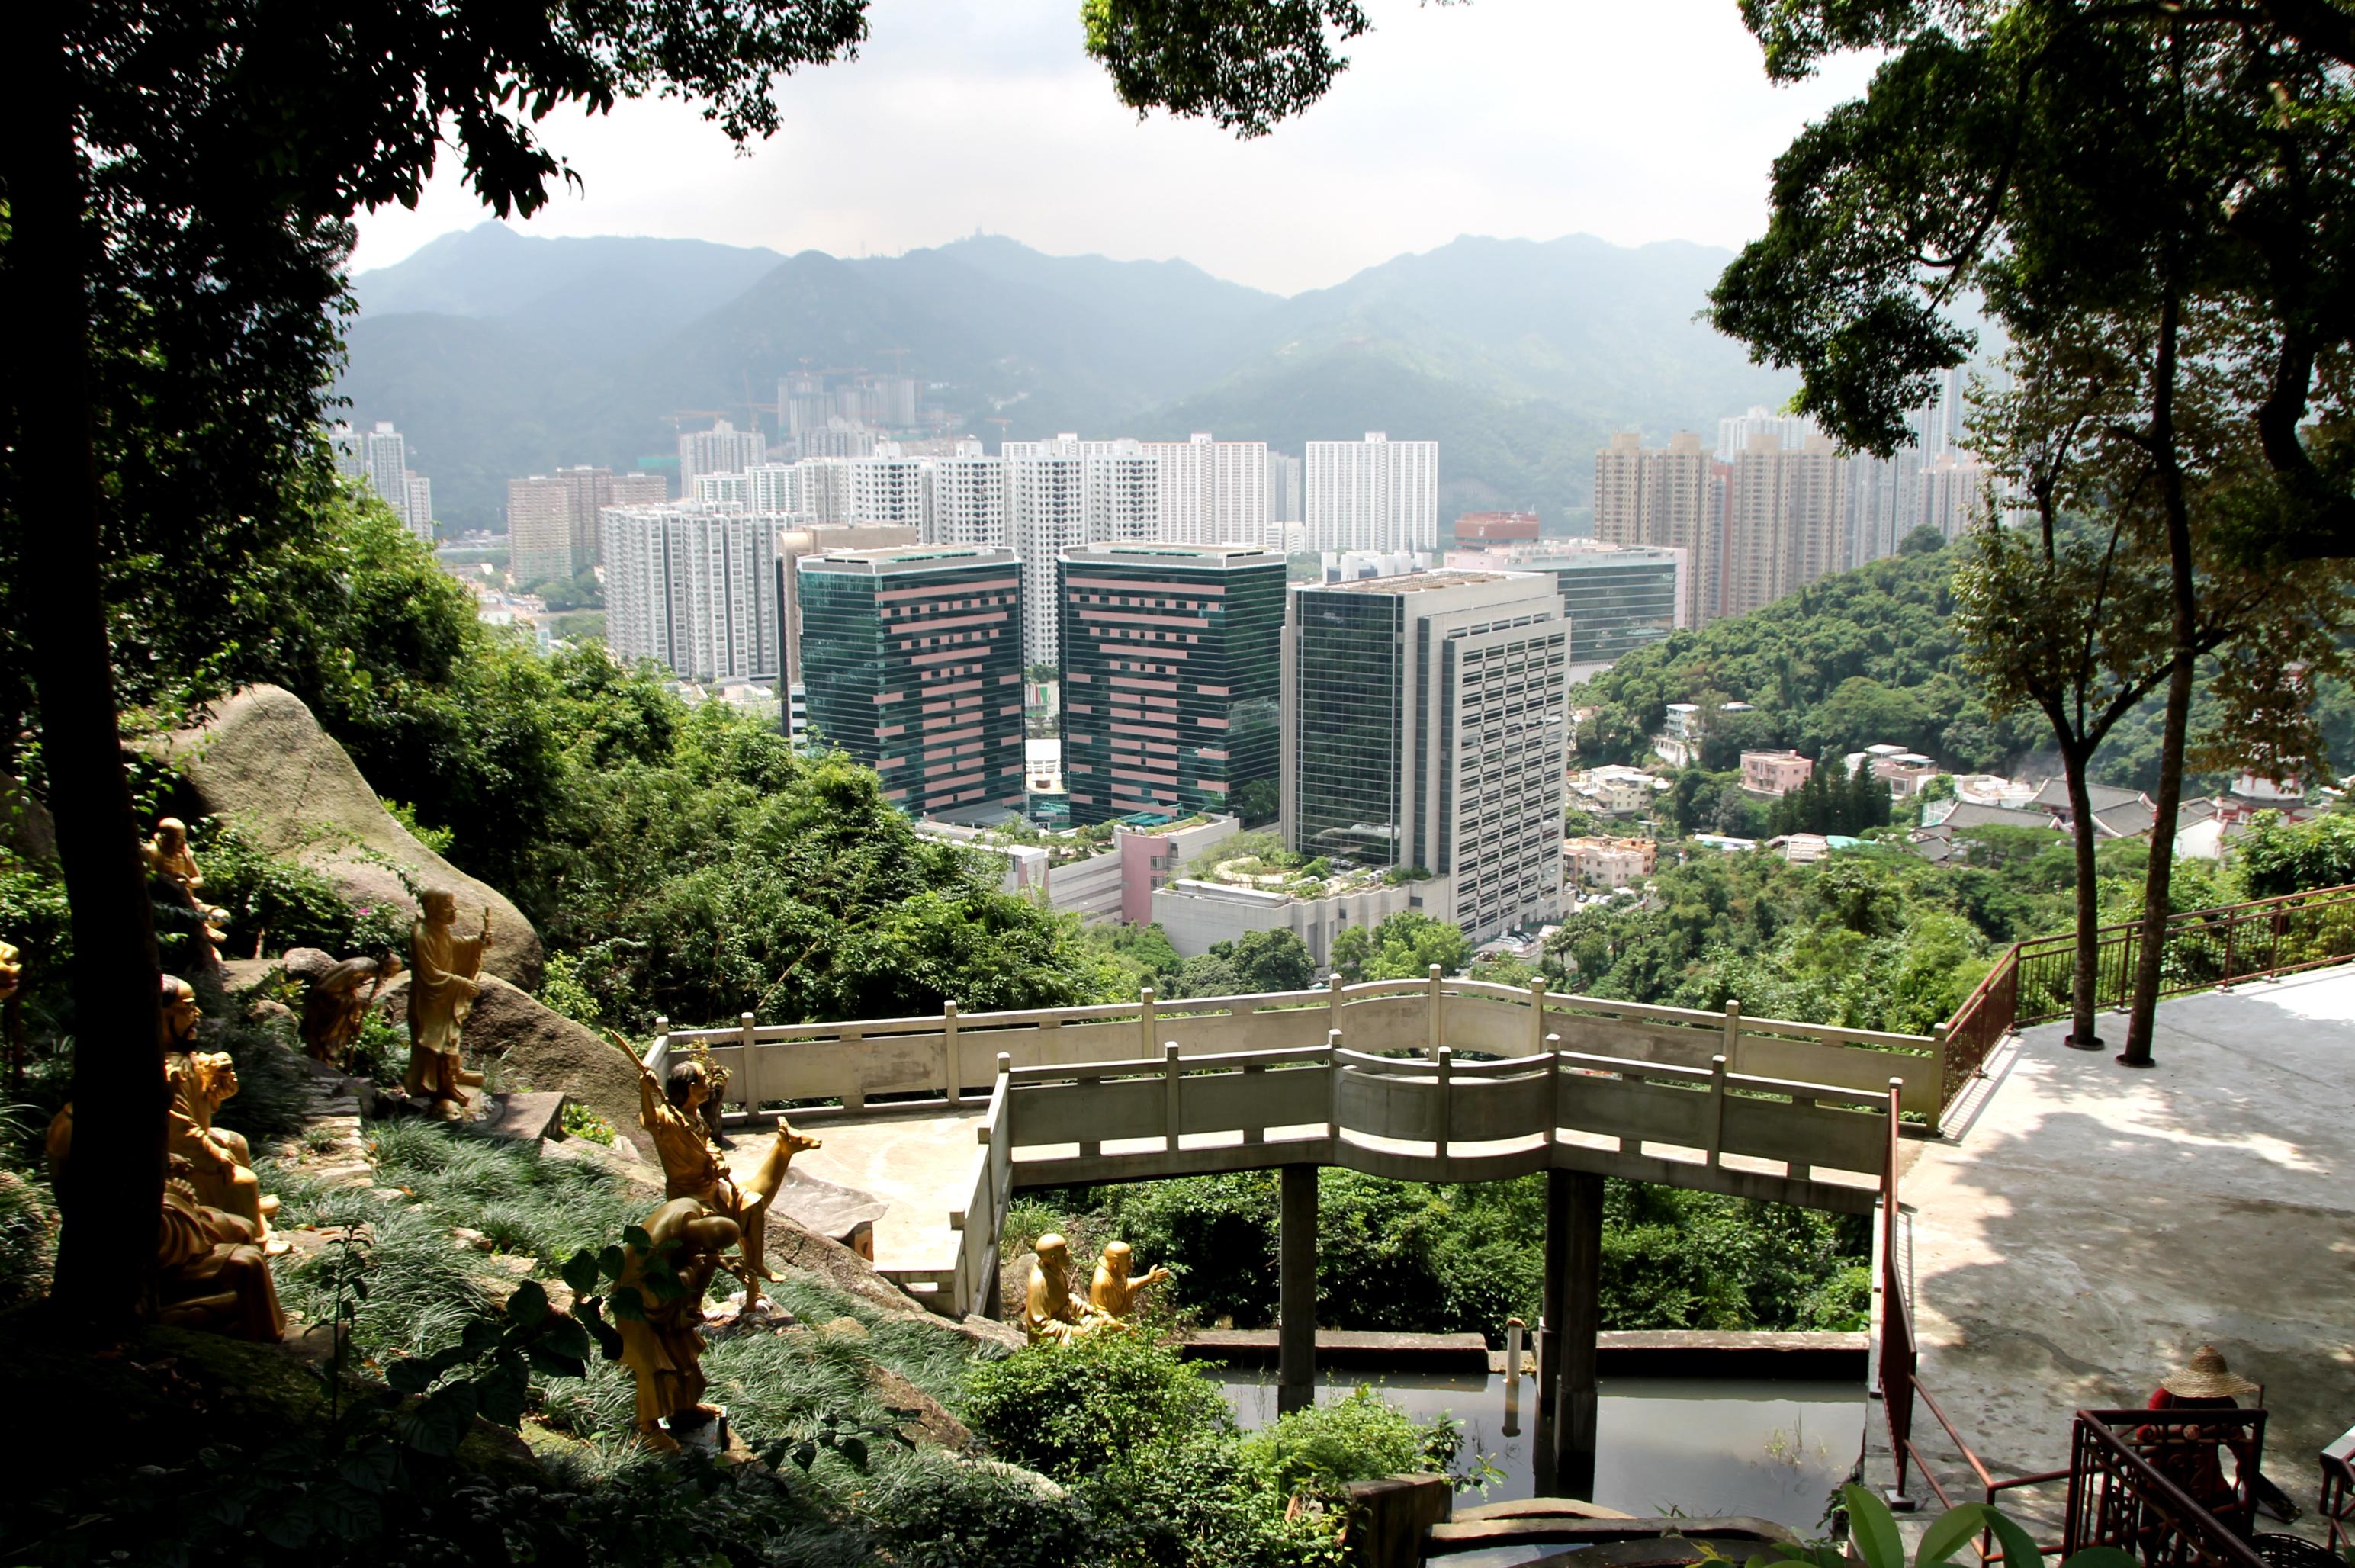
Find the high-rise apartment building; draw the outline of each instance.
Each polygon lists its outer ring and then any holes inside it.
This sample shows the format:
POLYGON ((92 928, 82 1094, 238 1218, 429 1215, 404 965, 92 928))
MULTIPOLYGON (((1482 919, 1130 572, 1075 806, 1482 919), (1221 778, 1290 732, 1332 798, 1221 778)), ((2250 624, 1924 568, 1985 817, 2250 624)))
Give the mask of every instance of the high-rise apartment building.
POLYGON ((1271 451, 1267 457, 1267 478, 1268 522, 1272 525, 1303 522, 1303 461, 1299 458, 1271 451))
POLYGON ((695 478, 702 474, 736 474, 766 461, 766 441, 760 430, 739 431, 724 418, 709 430, 680 432, 677 440, 682 496, 692 496, 695 478))
POLYGON ((341 421, 328 431, 329 443, 338 475, 366 481, 409 530, 430 545, 434 538, 430 481, 409 468, 405 439, 390 421, 378 421, 365 432, 341 421))
POLYGON ((1132 439, 1082 443, 1084 530, 1087 542, 1175 541, 1166 523, 1165 464, 1156 449, 1132 439))
POLYGON ((1762 406, 1753 406, 1743 414, 1720 420, 1716 457, 1719 462, 1731 463, 1753 448, 1753 443, 1760 436, 1770 437, 1774 446, 1795 450, 1804 447, 1808 438, 1817 432, 1813 421, 1806 416, 1779 413, 1762 406))
POLYGON ((801 657, 810 722, 819 734, 880 774, 885 796, 911 816, 968 817, 1020 810, 1025 799, 1021 571, 1007 550, 971 547, 912 546, 891 549, 837 550, 803 557, 797 563, 801 657))
POLYGON ((1391 441, 1383 432, 1369 432, 1362 442, 1308 442, 1305 462, 1304 511, 1309 548, 1319 551, 1406 550, 1435 553, 1438 548, 1437 443, 1429 441, 1391 441))
POLYGON ((1010 548, 1007 528, 1004 460, 986 455, 979 442, 960 442, 954 456, 932 461, 932 493, 931 529, 924 542, 1002 549, 1010 548))
POLYGON ((1930 462, 1919 474, 1918 525, 1934 528, 1948 540, 1955 539, 1980 519, 1987 510, 1990 475, 1974 453, 1952 448, 1930 462))
POLYGON ((1665 449, 1646 449, 1636 432, 1617 432, 1597 454, 1593 493, 1594 537, 1606 544, 1668 549, 1685 552, 1683 625, 1700 626, 1718 617, 1718 571, 1723 528, 1723 494, 1713 463, 1696 432, 1674 432, 1665 449))
MULTIPOLYGON (((511 573, 517 582, 525 585, 571 576, 600 560, 602 515, 606 507, 660 505, 667 498, 666 483, 660 475, 636 472, 616 475, 610 468, 581 465, 508 482, 507 509, 511 573)), ((741 493, 717 496, 698 495, 698 499, 719 499, 744 503, 741 493)))
POLYGON ((1141 812, 1177 815, 1235 811, 1241 790, 1256 781, 1275 787, 1280 771, 1280 666, 1284 615, 1285 560, 1256 546, 1115 542, 1086 544, 1062 553, 1060 578, 1064 768, 1073 824, 1093 824, 1141 812))
POLYGON ((782 592, 775 568, 781 517, 687 502, 673 504, 607 507, 601 517, 607 609, 606 642, 619 658, 656 660, 686 680, 773 679, 780 676, 784 646, 782 592))
POLYGON ((1135 444, 1157 461, 1158 516, 1156 538, 1168 542, 1260 544, 1264 539, 1267 517, 1268 454, 1265 442, 1218 441, 1207 432, 1197 432, 1186 443, 1084 443, 1091 446, 1135 444))
POLYGON ((1027 665, 1055 665, 1059 658, 1060 625, 1056 598, 1056 562, 1062 552, 1087 542, 1083 458, 1063 451, 1060 443, 1006 443, 1007 530, 1022 578, 1023 658, 1027 665))
POLYGON ((849 463, 849 521, 853 523, 898 524, 917 528, 920 538, 932 538, 932 471, 928 460, 901 455, 895 444, 884 443, 870 455, 849 463))
POLYGON ((1773 432, 1753 433, 1750 447, 1734 461, 1727 485, 1725 528, 1721 558, 1718 613, 1730 616, 1758 609, 1846 565, 1849 464, 1838 455, 1828 437, 1812 433, 1799 449, 1785 448, 1773 432))
POLYGON ((1413 890, 1412 905, 1462 927, 1476 941, 1550 917, 1560 908, 1568 633, 1553 581, 1542 575, 1451 570, 1292 590, 1285 633, 1282 801, 1285 844, 1297 852, 1430 872, 1413 890))

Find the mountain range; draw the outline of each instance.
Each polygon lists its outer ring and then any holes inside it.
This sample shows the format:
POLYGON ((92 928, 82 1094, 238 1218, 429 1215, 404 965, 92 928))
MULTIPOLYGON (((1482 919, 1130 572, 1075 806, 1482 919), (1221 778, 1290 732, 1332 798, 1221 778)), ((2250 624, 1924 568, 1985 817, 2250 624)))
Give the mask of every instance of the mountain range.
POLYGON ((507 478, 581 462, 627 465, 676 453, 676 432, 724 416, 770 425, 778 376, 802 368, 902 369, 923 379, 959 432, 997 443, 1067 432, 1167 439, 1206 430, 1298 454, 1308 439, 1353 439, 1368 431, 1441 442, 1442 518, 1470 509, 1537 509, 1552 533, 1577 529, 1588 509, 1593 453, 1613 429, 1639 427, 1650 439, 1787 397, 1794 385, 1696 318, 1731 252, 1675 241, 1624 249, 1584 235, 1539 242, 1469 237, 1369 268, 1335 287, 1284 297, 1218 279, 1188 263, 1049 256, 1001 237, 978 236, 893 257, 858 260, 648 238, 538 239, 490 222, 436 240, 398 264, 358 274, 346 368, 336 388, 355 422, 390 419, 409 438, 411 466, 432 477, 444 531, 498 527, 507 478))

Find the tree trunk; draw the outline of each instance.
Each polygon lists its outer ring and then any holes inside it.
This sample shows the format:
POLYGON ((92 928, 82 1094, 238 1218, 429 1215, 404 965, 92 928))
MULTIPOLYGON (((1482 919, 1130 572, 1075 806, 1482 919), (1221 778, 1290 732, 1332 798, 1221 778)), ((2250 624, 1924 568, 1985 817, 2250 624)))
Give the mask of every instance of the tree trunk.
POLYGON ((129 1326, 144 1298, 155 1261, 164 1166, 164 1114, 157 959, 136 820, 120 748, 100 566, 100 498, 93 454, 84 183, 59 9, 29 11, 5 112, 9 205, 10 389, 19 436, 15 476, 24 578, 20 584, 42 724, 42 750, 74 944, 74 1137, 53 1296, 57 1320, 80 1333, 108 1334, 129 1326))
POLYGON ((2073 1029, 2062 1043, 2077 1050, 2100 1050, 2105 1043, 2095 1031, 2098 1008, 2099 917, 2095 852, 2096 832, 2085 782, 2092 749, 2064 742, 2061 748, 2071 809, 2075 870, 2075 958, 2072 999, 2073 1029))
POLYGON ((2178 295, 2171 283, 2162 301, 2154 389, 2151 445, 2159 481, 2169 560, 2174 655, 2169 680, 2161 748, 2159 788, 2156 797, 2127 1035, 2119 1062, 2138 1068, 2153 1065, 2151 1048, 2169 907, 2175 827, 2180 801, 2189 717, 2196 675, 2198 613, 2188 501, 2172 418, 2179 320, 2178 295))

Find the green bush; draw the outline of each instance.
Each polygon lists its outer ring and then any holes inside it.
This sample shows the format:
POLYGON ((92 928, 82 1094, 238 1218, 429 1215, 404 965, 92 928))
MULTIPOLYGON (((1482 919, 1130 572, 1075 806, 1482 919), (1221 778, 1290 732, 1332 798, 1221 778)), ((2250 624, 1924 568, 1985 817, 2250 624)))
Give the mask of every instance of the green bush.
POLYGON ((877 1533, 891 1548, 894 1561, 916 1568, 1061 1568, 1069 1564, 1101 1561, 1096 1518, 1084 1501, 1051 1479, 1009 1465, 954 1458, 934 1453, 915 1456, 886 1470, 868 1501, 877 1533))
POLYGON ((38 1298, 47 1292, 53 1266, 58 1216, 54 1198, 44 1181, 0 1167, 0 1312, 38 1298))
POLYGON ((1369 1387, 1360 1385, 1347 1399, 1285 1413, 1273 1424, 1246 1437, 1241 1445, 1241 1460, 1266 1487, 1283 1495, 1304 1493, 1329 1498, 1342 1495, 1348 1483, 1415 1472, 1452 1472, 1463 1447, 1461 1426, 1445 1417, 1422 1425, 1369 1387))
POLYGON ((1232 1430, 1232 1417, 1217 1385, 1173 1352, 1135 1330, 1108 1328, 1081 1336, 1071 1346, 1039 1345, 975 1369, 968 1379, 964 1406, 967 1421, 1000 1457, 1060 1478, 1070 1478, 1131 1459, 1148 1445, 1183 1444, 1232 1430))

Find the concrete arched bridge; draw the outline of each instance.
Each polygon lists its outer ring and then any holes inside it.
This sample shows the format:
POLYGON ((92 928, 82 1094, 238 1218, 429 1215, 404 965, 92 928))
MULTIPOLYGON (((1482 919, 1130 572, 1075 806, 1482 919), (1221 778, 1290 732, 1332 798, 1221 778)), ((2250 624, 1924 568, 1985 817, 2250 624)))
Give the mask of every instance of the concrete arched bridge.
POLYGON ((1568 1492, 1591 1467, 1602 1178, 1611 1176, 1842 1211, 1870 1212, 1892 1179, 1899 1116, 1938 1114, 1943 1064, 1934 1039, 1855 1030, 1625 1003, 1439 977, 1161 1004, 1147 991, 1133 1005, 837 1023, 666 1030, 645 1059, 660 1073, 675 1052, 699 1045, 730 1070, 730 1119, 746 1124, 783 1105, 837 1144, 887 1125, 903 1150, 975 1130, 943 1191, 941 1161, 895 1155, 852 1175, 892 1203, 940 1213, 934 1255, 879 1246, 879 1268, 953 1315, 996 1312, 998 1237, 1012 1197, 1027 1189, 1272 1168, 1283 1171, 1281 1396, 1303 1403, 1313 1381, 1316 1169, 1335 1165, 1385 1178, 1456 1182, 1550 1173, 1547 1302, 1540 1335, 1540 1479, 1568 1492))

